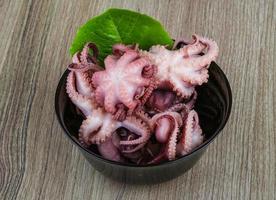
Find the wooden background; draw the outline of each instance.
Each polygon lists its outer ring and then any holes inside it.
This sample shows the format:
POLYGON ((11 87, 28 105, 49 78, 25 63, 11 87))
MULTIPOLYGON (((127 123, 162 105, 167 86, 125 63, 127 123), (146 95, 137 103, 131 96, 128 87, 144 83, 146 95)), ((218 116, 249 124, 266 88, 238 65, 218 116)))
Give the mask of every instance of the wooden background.
POLYGON ((49 199, 53 200, 66 199, 206 199, 276 199, 276 77, 276 49, 275 45, 276 23, 276 1, 270 0, 225 0, 153 1, 105 0, 101 1, 65 0, 0 0, 0 106, 1 110, 0 119, 0 199, 49 199), (214 38, 220 46, 220 55, 217 61, 228 77, 233 91, 233 107, 230 119, 223 132, 209 147, 206 154, 192 170, 178 178, 162 184, 138 186, 114 182, 95 171, 63 134, 54 112, 54 94, 59 79, 70 60, 68 49, 78 26, 109 7, 131 8, 152 16, 161 21, 173 37, 186 36, 196 33, 214 38))

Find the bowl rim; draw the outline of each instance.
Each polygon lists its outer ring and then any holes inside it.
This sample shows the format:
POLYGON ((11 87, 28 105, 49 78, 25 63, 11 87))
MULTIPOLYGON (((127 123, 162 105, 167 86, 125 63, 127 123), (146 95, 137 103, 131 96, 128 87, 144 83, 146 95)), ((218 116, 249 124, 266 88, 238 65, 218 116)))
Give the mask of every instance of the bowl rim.
POLYGON ((232 92, 231 87, 227 78, 225 74, 221 68, 213 61, 210 65, 215 63, 215 66, 221 74, 225 82, 227 90, 229 94, 229 102, 228 111, 226 114, 225 120, 219 125, 214 134, 208 139, 194 149, 189 153, 173 160, 169 160, 165 162, 155 164, 143 165, 141 166, 133 164, 126 163, 122 163, 106 159, 90 150, 85 147, 79 143, 77 139, 70 134, 66 127, 64 127, 58 111, 59 111, 58 99, 63 83, 66 79, 70 71, 67 69, 63 73, 59 81, 55 94, 55 112, 59 123, 67 137, 76 145, 82 150, 89 154, 90 155, 95 157, 99 160, 111 164, 123 167, 140 168, 138 169, 163 166, 168 164, 172 164, 186 158, 208 146, 219 134, 223 129, 228 121, 229 118, 231 113, 232 105, 232 92))

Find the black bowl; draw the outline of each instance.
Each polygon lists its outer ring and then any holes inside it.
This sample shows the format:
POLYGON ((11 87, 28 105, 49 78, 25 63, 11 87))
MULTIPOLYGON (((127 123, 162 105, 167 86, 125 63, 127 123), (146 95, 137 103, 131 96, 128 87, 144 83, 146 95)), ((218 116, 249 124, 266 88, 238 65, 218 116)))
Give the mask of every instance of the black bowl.
POLYGON ((77 136, 78 130, 83 119, 76 112, 75 108, 65 91, 66 85, 66 79, 69 72, 67 69, 61 78, 56 91, 55 100, 55 107, 58 120, 65 133, 74 145, 78 146, 84 156, 96 170, 110 178, 129 183, 138 183, 143 184, 160 182, 172 179, 180 175, 190 169, 196 163, 206 150, 208 146, 218 135, 225 125, 229 117, 232 103, 232 97, 230 85, 225 75, 216 63, 212 62, 209 69, 209 75, 210 75, 208 83, 202 85, 197 88, 198 96, 195 108, 199 115, 201 128, 202 128, 205 135, 205 141, 190 153, 189 154, 175 160, 153 165, 144 166, 140 166, 129 164, 124 164, 108 160, 102 157, 98 154, 97 149, 90 148, 86 148, 79 143, 77 136))

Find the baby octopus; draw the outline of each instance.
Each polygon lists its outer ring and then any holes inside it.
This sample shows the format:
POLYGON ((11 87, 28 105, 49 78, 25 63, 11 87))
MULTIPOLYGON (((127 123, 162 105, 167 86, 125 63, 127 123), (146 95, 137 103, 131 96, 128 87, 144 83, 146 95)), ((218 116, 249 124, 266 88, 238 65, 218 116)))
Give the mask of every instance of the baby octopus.
POLYGON ((130 114, 134 111, 136 107, 144 103, 147 99, 151 93, 155 86, 155 66, 150 63, 149 59, 140 56, 138 51, 121 45, 115 45, 113 48, 114 55, 108 55, 104 61, 105 65, 105 70, 96 72, 93 74, 92 81, 95 88, 95 96, 96 100, 100 105, 104 107, 106 111, 115 115, 115 119, 123 119, 126 115, 125 111, 127 110, 130 114))
POLYGON ((200 126, 198 115, 194 107, 197 97, 197 93, 195 87, 208 81, 208 68, 211 62, 215 60, 218 54, 218 46, 214 41, 193 34, 192 40, 176 42, 172 50, 160 45, 152 46, 149 51, 140 50, 137 45, 129 46, 122 44, 115 44, 111 55, 106 56, 103 67, 97 62, 98 50, 95 44, 91 43, 86 44, 81 52, 77 53, 73 56, 73 62, 68 67, 70 72, 67 78, 67 85, 66 90, 69 97, 76 107, 77 112, 84 118, 78 134, 80 143, 85 146, 97 145, 98 151, 104 158, 118 162, 129 163, 140 165, 155 164, 165 161, 172 160, 190 153, 203 142, 204 138, 203 132, 200 126), (89 53, 91 48, 93 55, 89 53))
POLYGON ((150 59, 158 68, 157 73, 157 77, 159 84, 161 88, 166 86, 170 88, 177 93, 177 95, 187 98, 191 96, 195 90, 195 86, 203 83, 208 81, 208 68, 211 62, 217 58, 218 52, 218 48, 217 44, 213 41, 209 39, 195 35, 193 35, 193 41, 179 49, 175 50, 169 50, 164 46, 160 45, 152 46, 149 51, 141 51, 141 53, 150 59))

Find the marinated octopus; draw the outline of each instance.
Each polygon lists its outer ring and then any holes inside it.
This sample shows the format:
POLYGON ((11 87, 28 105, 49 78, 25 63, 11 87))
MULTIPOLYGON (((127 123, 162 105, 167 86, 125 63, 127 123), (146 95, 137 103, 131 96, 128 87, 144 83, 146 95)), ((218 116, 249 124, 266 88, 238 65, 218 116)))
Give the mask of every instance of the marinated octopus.
POLYGON ((79 113, 83 116, 83 121, 79 129, 79 140, 84 146, 97 145, 98 151, 105 159, 125 163, 133 163, 139 165, 157 164, 165 161, 172 160, 190 153, 204 141, 204 135, 200 126, 198 115, 194 108, 197 97, 196 87, 208 81, 208 68, 211 62, 215 60, 218 54, 218 46, 214 41, 194 34, 191 40, 182 40, 176 41, 174 47, 170 49, 161 45, 152 46, 148 51, 140 50, 137 45, 131 45, 117 44, 113 46, 112 54, 107 56, 104 61, 104 68, 97 62, 98 50, 95 44, 91 43, 86 44, 81 52, 76 53, 73 57, 72 62, 68 67, 70 72, 67 78, 66 92, 79 113))

